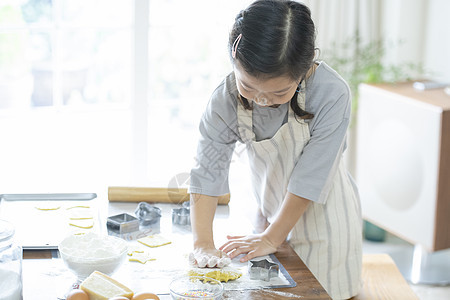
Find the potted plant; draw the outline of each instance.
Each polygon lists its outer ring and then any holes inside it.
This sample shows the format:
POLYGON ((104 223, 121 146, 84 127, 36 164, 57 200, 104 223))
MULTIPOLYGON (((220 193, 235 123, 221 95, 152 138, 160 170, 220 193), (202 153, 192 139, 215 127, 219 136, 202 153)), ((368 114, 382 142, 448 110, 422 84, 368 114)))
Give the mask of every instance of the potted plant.
POLYGON ((358 98, 359 97, 358 88, 359 84, 364 83, 392 83, 410 80, 419 74, 423 74, 423 65, 410 62, 395 64, 388 64, 383 61, 389 49, 384 41, 380 40, 364 43, 357 32, 355 35, 340 45, 334 43, 331 50, 324 50, 324 56, 327 63, 337 71, 348 83, 352 93, 352 125, 356 118, 358 98))
POLYGON ((357 31, 354 36, 341 44, 334 43, 331 50, 325 50, 323 56, 329 65, 335 69, 348 83, 352 94, 352 113, 350 127, 348 134, 348 145, 346 157, 346 164, 351 174, 355 175, 356 147, 356 143, 354 140, 356 137, 356 120, 359 94, 358 87, 361 83, 375 83, 388 82, 392 83, 410 80, 418 74, 423 74, 423 68, 421 64, 410 63, 388 64, 384 63, 384 58, 388 50, 386 43, 381 40, 363 43, 357 31))

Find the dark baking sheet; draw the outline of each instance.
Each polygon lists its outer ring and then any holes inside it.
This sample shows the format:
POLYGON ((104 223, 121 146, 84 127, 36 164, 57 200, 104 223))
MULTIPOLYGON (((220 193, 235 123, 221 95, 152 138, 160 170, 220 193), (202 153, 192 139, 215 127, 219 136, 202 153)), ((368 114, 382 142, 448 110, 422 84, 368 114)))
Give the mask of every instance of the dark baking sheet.
POLYGON ((68 234, 73 233, 100 230, 99 213, 97 202, 97 195, 94 193, 64 193, 52 194, 4 194, 0 195, 0 218, 11 222, 15 228, 15 242, 20 245, 25 249, 57 249, 59 243, 68 234), (75 206, 89 206, 89 209, 93 216, 94 227, 90 229, 86 229, 70 226, 69 213, 67 209, 75 206), (59 209, 53 210, 39 210, 37 207, 41 208, 46 207, 59 207, 59 209))

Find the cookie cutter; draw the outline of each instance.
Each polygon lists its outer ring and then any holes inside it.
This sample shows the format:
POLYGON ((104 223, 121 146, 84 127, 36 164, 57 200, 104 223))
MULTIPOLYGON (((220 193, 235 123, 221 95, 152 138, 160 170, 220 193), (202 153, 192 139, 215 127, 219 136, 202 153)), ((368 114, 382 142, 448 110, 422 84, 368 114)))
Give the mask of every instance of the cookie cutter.
POLYGON ((182 208, 176 208, 172 209, 172 224, 179 225, 190 225, 190 209, 185 207, 180 207, 182 208))
POLYGON ((107 218, 107 228, 112 231, 114 232, 121 233, 127 233, 137 231, 139 231, 139 220, 136 218, 126 213, 122 213, 117 215, 111 216, 107 218))
POLYGON ((135 211, 135 214, 139 220, 141 225, 146 226, 154 224, 160 221, 161 215, 161 209, 155 206, 153 206, 148 203, 144 202, 140 202, 137 207, 135 211))
POLYGON ((250 260, 248 263, 248 272, 251 280, 261 280, 268 281, 272 278, 278 277, 279 271, 279 265, 276 263, 271 262, 266 259, 262 259, 264 260, 250 260))

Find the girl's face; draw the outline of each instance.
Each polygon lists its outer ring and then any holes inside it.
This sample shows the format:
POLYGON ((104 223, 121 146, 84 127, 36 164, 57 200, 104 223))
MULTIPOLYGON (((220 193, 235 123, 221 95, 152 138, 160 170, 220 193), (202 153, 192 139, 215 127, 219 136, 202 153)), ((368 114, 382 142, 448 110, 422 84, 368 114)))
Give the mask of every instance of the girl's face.
POLYGON ((261 106, 268 106, 284 104, 290 101, 298 87, 299 82, 294 81, 290 78, 284 76, 272 78, 256 78, 245 72, 238 62, 236 62, 234 68, 235 75, 238 92, 249 101, 252 101, 261 106))

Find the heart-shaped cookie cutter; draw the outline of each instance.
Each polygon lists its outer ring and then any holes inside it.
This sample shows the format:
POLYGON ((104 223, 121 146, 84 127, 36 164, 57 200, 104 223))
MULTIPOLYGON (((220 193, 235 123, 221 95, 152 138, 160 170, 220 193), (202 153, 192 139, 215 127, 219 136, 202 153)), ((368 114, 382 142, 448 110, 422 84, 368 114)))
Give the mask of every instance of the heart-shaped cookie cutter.
POLYGON ((155 206, 153 206, 148 203, 144 202, 140 202, 137 207, 135 211, 135 214, 139 220, 141 224, 145 226, 155 224, 159 222, 161 217, 161 209, 155 206))

